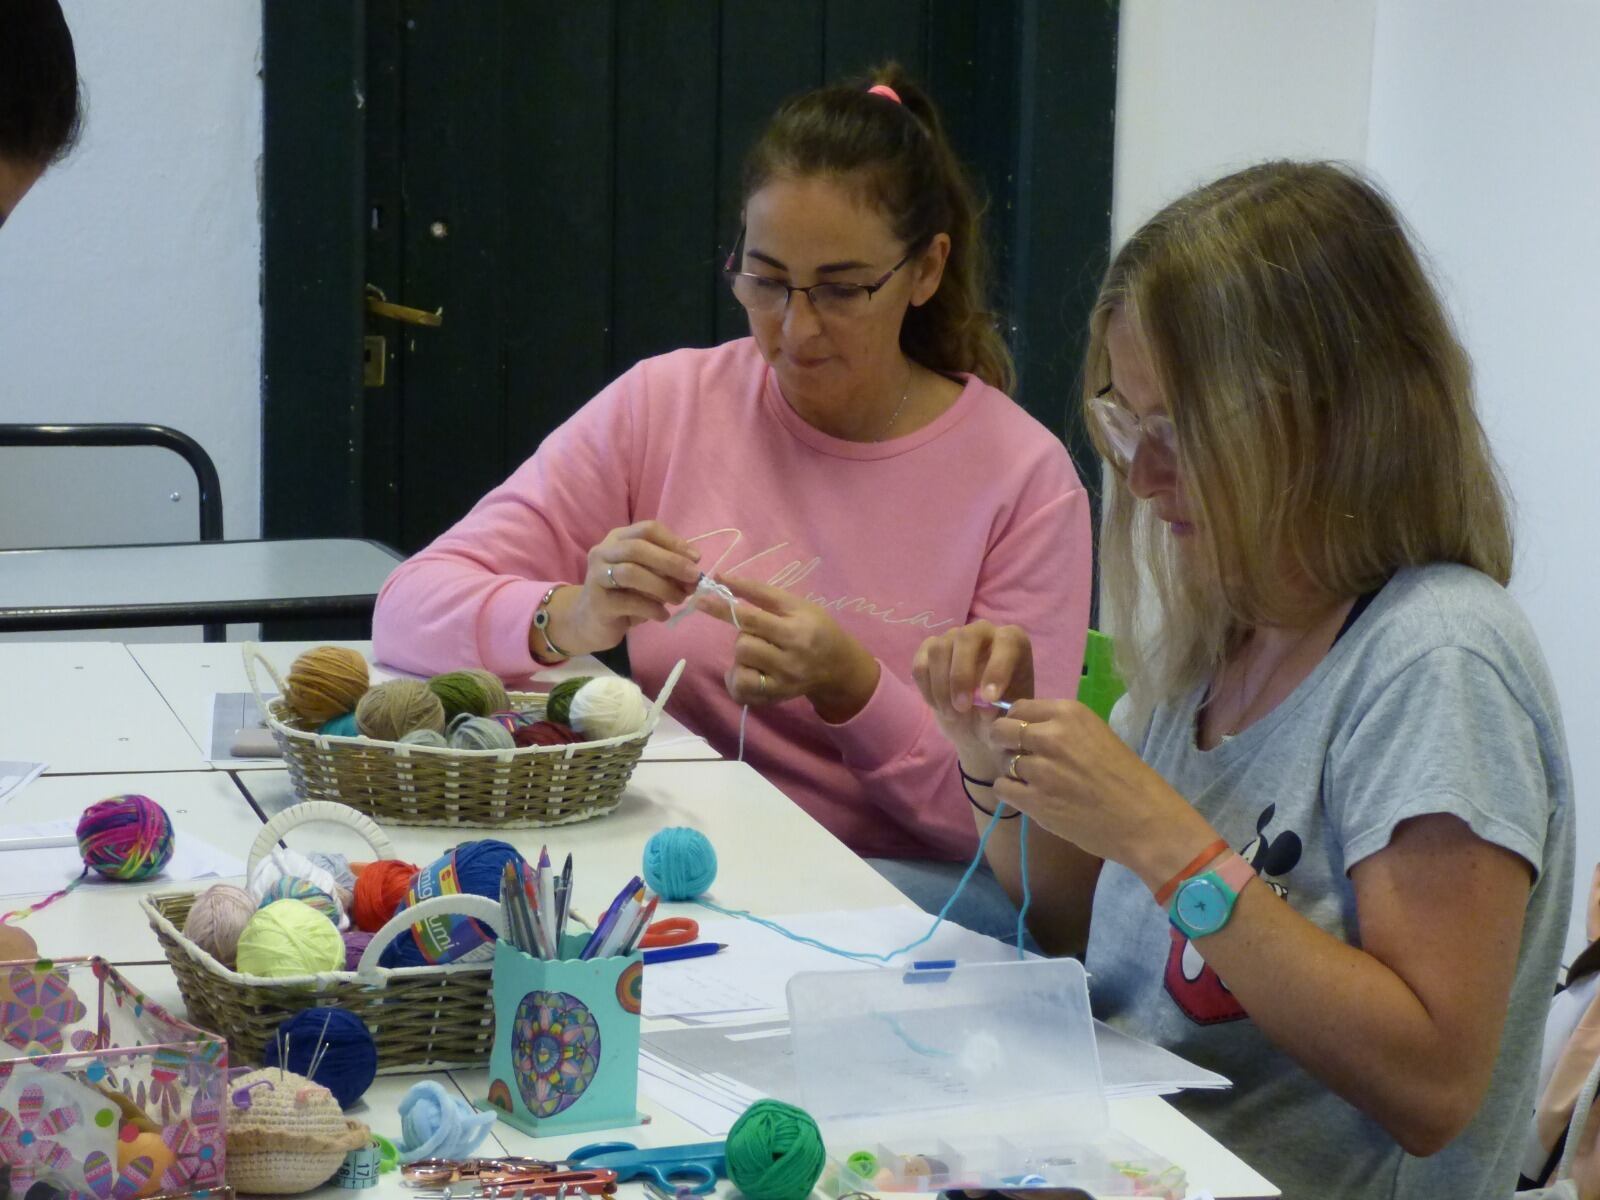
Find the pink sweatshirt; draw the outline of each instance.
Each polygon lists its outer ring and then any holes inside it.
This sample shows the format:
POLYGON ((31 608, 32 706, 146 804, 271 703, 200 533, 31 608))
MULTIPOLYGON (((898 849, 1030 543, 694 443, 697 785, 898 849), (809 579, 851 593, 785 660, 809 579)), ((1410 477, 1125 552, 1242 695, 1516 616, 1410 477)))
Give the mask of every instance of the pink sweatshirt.
MULTIPOLYGON (((532 615, 552 583, 582 581, 587 551, 614 528, 652 517, 701 549, 701 569, 776 584, 823 606, 880 661, 880 683, 862 712, 839 726, 823 723, 804 698, 750 710, 745 759, 862 856, 958 860, 971 856, 977 840, 952 749, 909 677, 915 653, 925 638, 980 618, 1021 625, 1032 634, 1039 696, 1075 696, 1089 609, 1091 543, 1086 495, 1061 442, 1002 393, 972 377, 949 411, 913 434, 879 444, 835 439, 809 425, 789 407, 751 338, 704 350, 684 350, 640 362, 549 436, 534 455, 455 526, 395 571, 378 597, 373 641, 378 659, 418 673, 481 665, 505 678, 524 678, 540 669, 528 646, 532 615)), ((668 707, 729 758, 736 750, 740 711, 723 686, 736 631, 696 612, 671 627, 649 622, 630 631, 628 646, 634 678, 653 697, 679 657, 688 664, 668 707)))

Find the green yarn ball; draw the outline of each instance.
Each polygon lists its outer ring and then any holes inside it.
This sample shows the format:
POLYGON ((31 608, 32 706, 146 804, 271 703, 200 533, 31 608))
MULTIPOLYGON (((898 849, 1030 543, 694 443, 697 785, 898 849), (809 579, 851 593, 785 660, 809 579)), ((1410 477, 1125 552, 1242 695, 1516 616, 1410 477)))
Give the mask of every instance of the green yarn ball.
POLYGON ((591 681, 592 677, 574 677, 557 684, 549 690, 546 708, 546 719, 557 724, 570 725, 569 710, 572 699, 578 690, 591 681))
POLYGON ((806 1200, 822 1174, 826 1158, 822 1137, 814 1119, 802 1109, 774 1100, 766 1099, 755 1102, 734 1124, 726 1137, 726 1161, 730 1178, 749 1200, 806 1200))
POLYGON ((434 676, 427 681, 427 686, 440 700, 444 708, 447 722, 464 713, 474 716, 487 716, 494 710, 491 706, 491 696, 482 677, 467 671, 455 671, 434 676))

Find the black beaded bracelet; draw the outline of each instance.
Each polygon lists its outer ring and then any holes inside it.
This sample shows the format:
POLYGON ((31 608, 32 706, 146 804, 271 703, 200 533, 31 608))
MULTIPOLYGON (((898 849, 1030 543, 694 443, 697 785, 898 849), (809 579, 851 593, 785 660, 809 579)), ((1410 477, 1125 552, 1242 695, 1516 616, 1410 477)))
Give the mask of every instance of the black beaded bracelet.
MULTIPOLYGON (((996 811, 984 807, 974 798, 970 790, 969 784, 992 788, 996 780, 982 780, 967 773, 961 766, 958 759, 958 772, 961 778, 964 792, 972 806, 985 815, 993 817, 996 811)), ((1022 815, 1020 810, 1013 809, 1012 813, 1000 815, 999 820, 1016 819, 1022 815)), ((997 802, 997 807, 1006 807, 1003 802, 997 802)))

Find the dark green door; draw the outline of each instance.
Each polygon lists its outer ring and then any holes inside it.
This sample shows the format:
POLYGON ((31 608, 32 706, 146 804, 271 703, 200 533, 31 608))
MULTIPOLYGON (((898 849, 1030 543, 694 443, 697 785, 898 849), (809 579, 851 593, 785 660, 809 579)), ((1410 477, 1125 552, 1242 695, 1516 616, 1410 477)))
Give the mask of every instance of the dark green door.
POLYGON ((1019 401, 1082 450, 1073 404, 1083 324, 1109 241, 1116 6, 1090 0, 372 0, 347 6, 277 2, 265 6, 266 166, 265 526, 269 535, 356 532, 414 551, 448 526, 605 383, 640 357, 739 336, 745 325, 716 273, 737 231, 737 173, 746 146, 785 95, 894 56, 925 80, 946 113, 953 138, 990 198, 989 230, 1000 270, 996 308, 1006 315, 1020 370, 1019 401), (400 304, 444 312, 438 328, 410 326, 363 313, 364 283, 400 304), (386 338, 384 384, 362 386, 362 336, 386 338))

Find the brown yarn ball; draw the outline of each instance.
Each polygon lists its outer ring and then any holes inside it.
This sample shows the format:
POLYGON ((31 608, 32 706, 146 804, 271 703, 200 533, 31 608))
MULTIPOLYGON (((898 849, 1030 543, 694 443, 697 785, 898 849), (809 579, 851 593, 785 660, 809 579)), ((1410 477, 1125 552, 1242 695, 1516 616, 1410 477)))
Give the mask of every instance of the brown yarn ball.
POLYGON ((357 727, 362 735, 379 740, 393 742, 409 732, 425 728, 443 732, 446 722, 444 706, 426 683, 410 680, 395 680, 375 685, 362 696, 355 710, 357 727))
POLYGON ((368 664, 360 652, 345 647, 326 645, 307 650, 295 660, 289 671, 285 685, 284 700, 295 714, 312 727, 319 727, 333 718, 352 711, 369 687, 368 664))
POLYGON ((541 721, 521 727, 511 734, 516 746, 520 748, 572 744, 582 740, 579 735, 565 725, 547 721, 541 721))
POLYGON ((503 682, 498 676, 483 668, 471 668, 463 672, 479 679, 489 699, 489 713, 499 712, 511 708, 509 697, 503 682))

